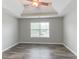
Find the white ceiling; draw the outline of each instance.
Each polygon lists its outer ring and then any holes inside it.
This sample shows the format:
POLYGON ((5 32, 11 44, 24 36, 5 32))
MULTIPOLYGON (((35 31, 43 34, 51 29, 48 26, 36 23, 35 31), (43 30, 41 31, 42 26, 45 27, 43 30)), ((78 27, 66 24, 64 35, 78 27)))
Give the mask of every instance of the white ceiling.
MULTIPOLYGON (((68 8, 69 3, 73 0, 53 0, 54 4, 54 6, 53 6, 58 13, 59 14, 63 13, 62 12, 62 11, 66 12, 64 10, 67 6, 68 8)), ((75 1, 76 0, 74 0, 74 1, 75 1)))
POLYGON ((48 5, 50 6, 43 6, 36 8, 38 7, 26 6, 24 9, 22 14, 23 16, 26 15, 24 16, 31 15, 43 15, 50 14, 48 15, 53 14, 57 14, 56 10, 54 9, 52 5, 48 5))
POLYGON ((40 2, 43 2, 52 3, 51 5, 45 6, 42 5, 38 7, 34 7, 30 4, 32 3, 26 0, 20 0, 20 2, 24 5, 30 5, 25 7, 24 8, 22 15, 22 16, 26 16, 30 15, 28 16, 37 15, 39 16, 40 14, 42 16, 47 14, 51 15, 49 14, 57 14, 56 10, 53 8, 53 0, 40 0, 40 2))
POLYGON ((2 0, 2 8, 6 10, 4 11, 3 9, 3 13, 4 12, 10 13, 10 11, 12 15, 13 14, 15 15, 13 16, 20 17, 22 13, 24 8, 22 4, 17 0, 2 0))
MULTIPOLYGON (((52 15, 52 14, 57 14, 58 11, 58 15, 59 15, 66 11, 66 9, 68 10, 67 8, 70 8, 71 6, 69 6, 70 2, 73 1, 73 0, 41 0, 46 2, 52 2, 53 4, 47 7, 42 6, 42 7, 39 8, 31 7, 30 5, 29 7, 25 7, 22 5, 26 3, 25 0, 3 0, 2 4, 3 3, 3 5, 2 8, 8 9, 7 10, 11 11, 12 13, 14 13, 17 17, 24 14, 27 16, 27 15, 32 15, 33 16, 34 14, 39 16, 40 15, 44 16, 44 15, 52 15), (65 9, 65 11, 64 10, 65 9), (66 8, 66 9, 65 9, 66 8)), ((75 0, 74 0, 75 1, 75 0)), ((66 13, 65 14, 66 14, 66 13)), ((63 14, 64 15, 64 14, 63 14)))

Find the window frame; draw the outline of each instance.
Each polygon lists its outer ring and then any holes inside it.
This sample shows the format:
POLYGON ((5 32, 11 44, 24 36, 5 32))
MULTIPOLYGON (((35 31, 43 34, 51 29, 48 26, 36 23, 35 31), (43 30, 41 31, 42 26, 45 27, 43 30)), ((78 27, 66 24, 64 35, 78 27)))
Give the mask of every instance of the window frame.
MULTIPOLYGON (((30 30, 31 28, 30 33, 30 37, 33 38, 50 38, 50 23, 48 22, 31 22, 30 25, 30 30), (40 23, 38 24, 44 23, 48 23, 48 29, 40 29, 42 28, 36 29, 32 29, 31 26, 32 23, 40 23), (48 30, 48 36, 42 37, 44 36, 41 36, 40 32, 41 34, 41 30, 48 30), (39 33, 37 37, 33 37, 32 34, 32 30, 39 30, 39 33)), ((39 27, 41 26, 40 24, 39 27)))

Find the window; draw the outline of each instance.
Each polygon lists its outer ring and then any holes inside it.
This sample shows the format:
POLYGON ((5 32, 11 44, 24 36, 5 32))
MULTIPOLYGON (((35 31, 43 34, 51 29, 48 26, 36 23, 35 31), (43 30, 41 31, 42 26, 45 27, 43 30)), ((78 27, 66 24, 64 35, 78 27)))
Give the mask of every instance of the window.
POLYGON ((33 22, 35 23, 31 23, 31 37, 49 37, 49 22, 33 22))

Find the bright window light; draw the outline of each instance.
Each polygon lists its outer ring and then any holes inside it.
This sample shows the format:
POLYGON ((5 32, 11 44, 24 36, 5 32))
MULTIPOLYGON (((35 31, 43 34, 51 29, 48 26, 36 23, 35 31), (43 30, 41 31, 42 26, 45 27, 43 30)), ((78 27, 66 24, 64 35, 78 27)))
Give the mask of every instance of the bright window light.
POLYGON ((31 24, 31 37, 49 37, 49 22, 34 22, 32 23, 31 24))

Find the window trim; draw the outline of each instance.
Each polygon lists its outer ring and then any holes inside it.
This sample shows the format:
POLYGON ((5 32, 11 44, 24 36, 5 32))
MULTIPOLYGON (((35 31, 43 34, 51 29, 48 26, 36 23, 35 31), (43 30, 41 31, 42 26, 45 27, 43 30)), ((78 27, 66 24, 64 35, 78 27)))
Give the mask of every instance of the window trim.
MULTIPOLYGON (((49 22, 31 22, 30 25, 30 29, 31 29, 30 32, 30 37, 33 38, 50 38, 50 23, 49 22), (33 37, 31 33, 33 32, 31 32, 33 29, 32 30, 31 25, 33 23, 40 23, 38 24, 44 23, 48 23, 49 28, 44 30, 49 30, 48 31, 48 36, 46 37, 42 37, 40 36, 41 34, 40 33, 42 32, 40 31, 44 29, 39 28, 41 29, 34 29, 35 30, 39 30, 39 36, 35 37, 33 37)), ((40 27, 40 26, 39 25, 39 27, 40 27)))

